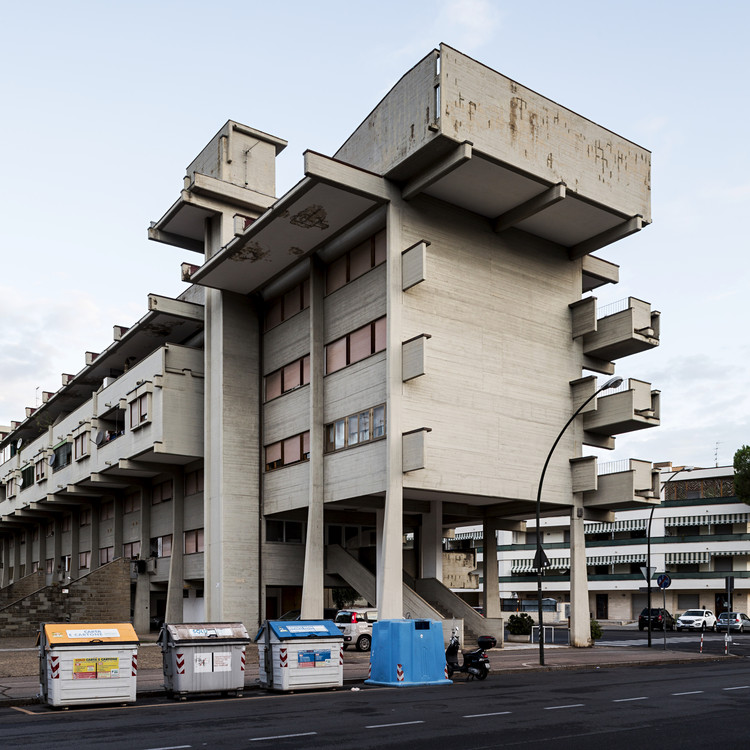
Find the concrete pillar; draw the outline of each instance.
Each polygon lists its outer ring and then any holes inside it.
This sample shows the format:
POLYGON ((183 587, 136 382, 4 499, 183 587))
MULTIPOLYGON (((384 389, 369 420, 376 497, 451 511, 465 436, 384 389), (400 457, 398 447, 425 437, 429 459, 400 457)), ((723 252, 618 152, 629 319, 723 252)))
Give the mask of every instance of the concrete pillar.
POLYGON ((386 422, 387 428, 386 494, 382 542, 377 584, 379 619, 401 619, 403 615, 403 499, 402 424, 401 406, 402 398, 402 273, 401 207, 394 204, 401 200, 394 189, 387 211, 387 288, 386 292, 387 326, 386 422))
POLYGON ((422 578, 434 578, 442 582, 442 567, 443 557, 442 543, 443 539, 442 518, 442 502, 432 502, 428 513, 422 515, 422 522, 420 538, 420 569, 422 578))
POLYGON ((184 479, 182 471, 174 471, 172 475, 172 547, 169 570, 168 585, 165 616, 165 622, 183 622, 184 552, 184 479))
POLYGON ((483 521, 483 581, 485 617, 490 618, 501 618, 501 605, 499 592, 496 523, 495 519, 485 517, 483 521))
POLYGON ((323 389, 324 367, 324 307, 325 275, 321 264, 311 258, 309 263, 310 275, 310 348, 310 419, 309 424, 310 434, 309 487, 306 541, 303 574, 303 585, 301 607, 301 619, 323 619, 324 609, 324 427, 323 408, 324 398, 323 389))
MULTIPOLYGON (((133 625, 137 633, 142 634, 148 633, 150 629, 150 575, 146 572, 140 569, 136 580, 135 597, 133 604, 133 625)), ((151 517, 150 513, 151 503, 151 493, 150 488, 141 483, 140 492, 140 511, 139 515, 140 531, 140 557, 142 561, 146 561, 150 554, 150 543, 151 517)))
MULTIPOLYGON (((82 550, 80 548, 80 522, 78 513, 71 513, 71 552, 70 575, 71 580, 75 580, 81 576, 80 566, 80 558, 79 554, 82 550)), ((86 569, 85 573, 90 572, 86 569)))
POLYGON ((570 644, 575 647, 587 647, 592 645, 590 630, 590 620, 584 527, 584 515, 581 496, 575 498, 575 504, 571 511, 570 532, 570 597, 571 601, 570 644))
POLYGON ((98 503, 91 504, 91 548, 92 552, 91 557, 91 572, 97 569, 101 566, 100 559, 100 507, 98 503))

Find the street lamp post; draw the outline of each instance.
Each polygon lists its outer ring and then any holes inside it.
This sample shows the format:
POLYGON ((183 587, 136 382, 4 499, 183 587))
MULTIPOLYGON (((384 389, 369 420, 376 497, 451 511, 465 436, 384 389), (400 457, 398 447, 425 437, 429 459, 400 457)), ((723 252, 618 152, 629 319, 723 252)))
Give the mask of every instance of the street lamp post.
POLYGON ((537 573, 538 620, 539 624, 539 664, 544 666, 544 638, 542 592, 543 570, 550 565, 543 548, 540 524, 542 487, 546 471, 554 451, 563 435, 572 422, 589 403, 604 390, 618 387, 623 381, 623 377, 613 376, 600 387, 579 406, 563 427, 554 442, 546 458, 539 481, 536 502, 536 553, 534 561, 537 573))
MULTIPOLYGON (((651 595, 651 527, 654 511, 657 505, 652 505, 650 511, 647 529, 647 561, 646 568, 647 590, 647 630, 648 634, 647 643, 648 647, 652 648, 652 632, 651 609, 652 600, 651 595)), ((694 466, 686 466, 677 470, 666 480, 661 484, 661 488, 665 490, 665 501, 666 499, 666 488, 671 481, 680 473, 684 471, 689 472, 693 470, 694 466)))

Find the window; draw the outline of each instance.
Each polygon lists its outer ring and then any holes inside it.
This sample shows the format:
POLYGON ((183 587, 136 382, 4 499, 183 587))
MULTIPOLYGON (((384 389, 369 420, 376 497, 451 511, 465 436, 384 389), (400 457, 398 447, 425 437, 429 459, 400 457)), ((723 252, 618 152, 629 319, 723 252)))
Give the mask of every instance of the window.
POLYGON ((90 439, 88 430, 84 430, 84 431, 75 436, 73 445, 74 447, 74 456, 76 461, 77 461, 89 455, 89 443, 90 439))
POLYGON ((99 561, 101 565, 108 563, 113 561, 114 557, 114 546, 108 546, 110 547, 100 548, 99 553, 99 561))
POLYGON ((373 236, 330 264, 327 269, 326 280, 326 294, 330 294, 350 282, 361 276, 370 270, 386 261, 386 235, 384 230, 373 236))
POLYGON ((35 462, 35 481, 38 482, 42 480, 46 479, 48 460, 45 456, 35 462))
POLYGON ((80 510, 79 517, 79 525, 82 527, 86 526, 90 526, 92 522, 92 512, 90 508, 80 510))
POLYGON ((123 504, 123 513, 126 514, 140 511, 141 507, 141 497, 140 492, 134 492, 125 496, 123 504))
POLYGON ((70 465, 72 458, 72 445, 68 441, 54 448, 54 456, 55 456, 53 468, 54 473, 58 471, 66 466, 70 465))
POLYGON ((89 569, 91 562, 91 551, 84 551, 79 553, 79 561, 78 565, 79 569, 89 569))
POLYGON ((184 554, 192 554, 204 552, 204 528, 200 528, 184 532, 184 554))
POLYGON ((131 560, 138 560, 140 557, 140 553, 141 545, 140 541, 136 541, 123 544, 123 558, 131 560))
POLYGON ((157 557, 170 557, 172 550, 172 535, 170 534, 150 539, 151 555, 157 557))
POLYGON ((204 488, 204 469, 198 469, 194 471, 188 472, 185 476, 185 495, 188 496, 203 492, 204 488))
POLYGON ((266 306, 266 310, 264 322, 264 328, 266 332, 309 306, 309 280, 307 279, 303 282, 295 286, 282 295, 268 302, 266 306))
POLYGON ((114 501, 110 500, 102 503, 100 507, 100 521, 104 521, 113 519, 115 514, 114 511, 114 501))
POLYGON ((62 571, 66 573, 70 571, 71 555, 65 555, 60 558, 60 567, 62 571))
POLYGON ((21 489, 22 491, 27 488, 33 485, 35 481, 35 470, 33 465, 29 463, 29 465, 23 468, 21 474, 22 484, 21 489))
POLYGON ((366 358, 386 348, 386 318, 383 317, 326 345, 326 374, 332 373, 366 358))
POLYGON ((52 574, 54 571, 54 558, 47 558, 45 561, 45 572, 48 574, 52 574))
POLYGON ((279 468, 306 460, 309 460, 309 445, 310 433, 307 431, 303 433, 269 445, 265 447, 265 461, 266 471, 268 471, 279 468))
POLYGON ((46 538, 49 538, 54 536, 54 523, 48 523, 45 528, 45 534, 46 538))
POLYGON ((300 544, 304 541, 304 528, 302 522, 267 519, 266 524, 266 541, 271 542, 278 542, 300 544))
POLYGON ((32 573, 37 573, 40 569, 40 563, 37 561, 33 562, 32 563, 32 567, 31 569, 32 573))
POLYGON ((125 422, 125 409, 115 408, 98 418, 97 447, 101 448, 124 434, 125 422))
POLYGON ((325 452, 328 453, 355 446, 385 437, 386 433, 385 405, 381 405, 349 416, 326 425, 325 429, 326 439, 325 452))
POLYGON ((131 429, 139 427, 149 421, 149 410, 151 393, 144 393, 129 403, 130 417, 130 425, 131 429))
POLYGON ((307 354, 306 356, 295 361, 271 373, 265 377, 265 401, 268 401, 290 391, 310 383, 310 358, 307 354))
POLYGON ((155 505, 172 500, 172 480, 168 480, 156 485, 152 489, 152 505, 155 505))
POLYGON ((68 514, 63 517, 61 524, 61 532, 70 532, 72 525, 72 515, 68 514))

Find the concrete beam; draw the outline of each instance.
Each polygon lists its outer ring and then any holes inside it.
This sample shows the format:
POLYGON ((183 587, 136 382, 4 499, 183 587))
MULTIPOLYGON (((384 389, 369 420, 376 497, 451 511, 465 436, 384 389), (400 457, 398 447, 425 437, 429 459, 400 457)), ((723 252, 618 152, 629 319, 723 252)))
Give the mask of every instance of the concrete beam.
POLYGON ((197 304, 178 300, 165 296, 154 294, 148 294, 148 307, 149 311, 155 311, 197 321, 204 321, 204 306, 197 304))
POLYGON ((461 144, 452 152, 417 177, 408 182, 402 191, 403 200, 409 200, 425 190, 433 184, 472 158, 472 143, 467 141, 461 144))
POLYGON ((201 254, 205 252, 205 247, 203 242, 162 230, 160 230, 152 226, 148 228, 148 239, 154 241, 169 245, 178 247, 201 254))
POLYGON ((552 206, 566 197, 566 184, 561 182, 553 186, 547 190, 495 218, 492 225, 495 232, 500 233, 514 226, 524 220, 552 206))
POLYGON ((308 150, 304 152, 304 172, 306 176, 356 194, 381 202, 389 201, 388 185, 382 177, 367 171, 308 150))
POLYGON ((643 216, 636 215, 622 223, 591 238, 568 248, 568 253, 571 260, 576 259, 593 252, 607 245, 611 244, 639 231, 643 228, 643 216))

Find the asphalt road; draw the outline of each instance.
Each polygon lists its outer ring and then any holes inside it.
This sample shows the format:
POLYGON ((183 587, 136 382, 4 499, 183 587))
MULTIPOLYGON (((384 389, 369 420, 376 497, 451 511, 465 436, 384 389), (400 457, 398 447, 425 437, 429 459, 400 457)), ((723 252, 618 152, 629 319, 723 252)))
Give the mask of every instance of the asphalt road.
POLYGON ((63 711, 41 706, 0 709, 3 748, 58 750, 105 748, 112 750, 190 750, 194 748, 350 748, 468 749, 525 747, 530 748, 632 750, 639 747, 680 748, 745 748, 750 730, 750 664, 742 659, 681 665, 493 675, 484 682, 461 682, 439 687, 343 689, 316 693, 268 694, 239 699, 193 699, 184 703, 154 699, 123 707, 80 708, 63 711))
MULTIPOLYGON (((658 649, 664 649, 665 637, 668 649, 690 652, 702 652, 708 654, 724 655, 726 649, 729 654, 750 657, 750 633, 731 633, 731 641, 726 643, 726 632, 714 633, 710 631, 703 633, 695 631, 660 631, 654 630, 651 639, 652 644, 651 648, 658 649)), ((648 638, 648 633, 637 629, 617 628, 608 628, 603 630, 603 638, 596 642, 604 646, 647 646, 648 638)))

